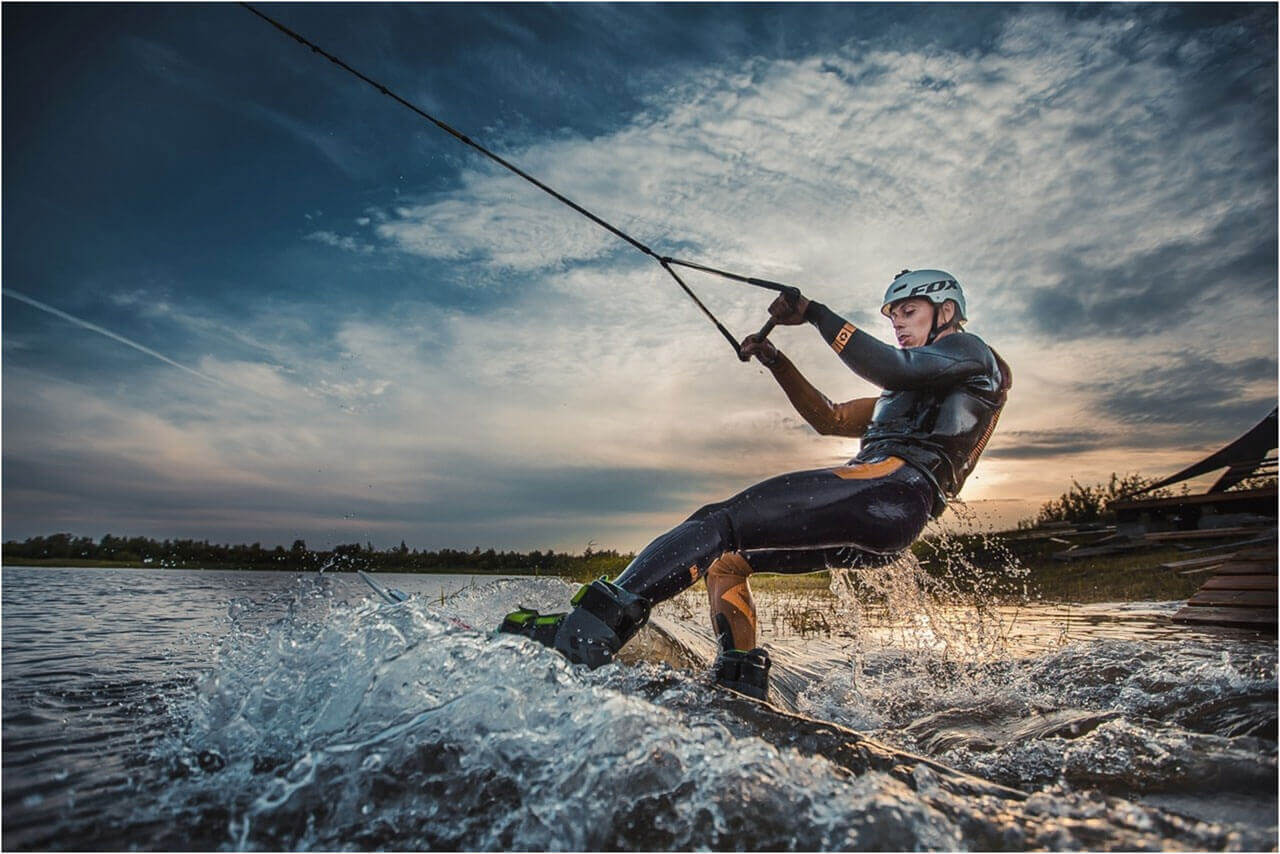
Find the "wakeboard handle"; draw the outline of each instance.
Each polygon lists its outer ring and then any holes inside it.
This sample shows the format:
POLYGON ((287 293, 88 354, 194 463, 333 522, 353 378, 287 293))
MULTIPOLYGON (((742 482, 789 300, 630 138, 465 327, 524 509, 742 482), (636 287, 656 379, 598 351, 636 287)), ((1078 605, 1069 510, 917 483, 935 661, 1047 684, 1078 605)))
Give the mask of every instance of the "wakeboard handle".
MULTIPOLYGON (((789 303, 794 304, 800 295, 799 289, 792 286, 782 285, 775 283, 766 283, 766 286, 777 289, 789 303)), ((771 316, 765 323, 758 332, 749 337, 759 341, 765 340, 776 326, 777 320, 771 316)), ((739 347, 738 354, 740 361, 746 362, 751 358, 739 347)), ((753 284, 763 281, 757 280, 753 284)))

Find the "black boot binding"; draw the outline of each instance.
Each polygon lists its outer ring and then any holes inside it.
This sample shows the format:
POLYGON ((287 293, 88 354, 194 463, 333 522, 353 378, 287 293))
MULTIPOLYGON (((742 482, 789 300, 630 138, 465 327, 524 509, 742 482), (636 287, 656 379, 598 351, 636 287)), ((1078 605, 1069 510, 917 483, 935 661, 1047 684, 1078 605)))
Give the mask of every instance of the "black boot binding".
POLYGON ((717 615, 721 649, 712 667, 712 678, 715 683, 759 700, 767 702, 769 673, 771 660, 767 652, 758 647, 748 651, 732 649, 732 636, 728 629, 728 624, 723 615, 717 615))
POLYGON ((576 607, 571 612, 544 615, 532 609, 522 609, 506 615, 498 631, 502 633, 520 634, 559 651, 574 663, 582 663, 593 669, 610 663, 617 652, 647 621, 650 610, 649 600, 626 591, 602 578, 581 588, 570 602, 576 607))

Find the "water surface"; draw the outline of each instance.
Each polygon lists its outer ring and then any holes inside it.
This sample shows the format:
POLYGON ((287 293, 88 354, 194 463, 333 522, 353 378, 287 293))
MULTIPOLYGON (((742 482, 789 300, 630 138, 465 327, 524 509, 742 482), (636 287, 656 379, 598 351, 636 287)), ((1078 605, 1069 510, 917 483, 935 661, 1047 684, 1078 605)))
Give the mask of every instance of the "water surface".
POLYGON ((835 597, 759 596, 765 641, 774 653, 776 705, 861 731, 897 751, 889 764, 864 763, 846 749, 854 737, 732 699, 707 683, 704 664, 713 652, 700 592, 663 604, 619 664, 590 673, 529 642, 488 632, 511 606, 560 607, 573 588, 559 579, 381 575, 382 581, 414 595, 402 605, 385 605, 354 575, 5 567, 3 571, 3 842, 5 849, 690 849, 1274 849, 1276 842, 1276 639, 1243 631, 1176 628, 1167 620, 1179 603, 1003 608, 934 602, 887 609, 856 608, 835 597), (946 767, 1006 786, 983 791, 946 767))

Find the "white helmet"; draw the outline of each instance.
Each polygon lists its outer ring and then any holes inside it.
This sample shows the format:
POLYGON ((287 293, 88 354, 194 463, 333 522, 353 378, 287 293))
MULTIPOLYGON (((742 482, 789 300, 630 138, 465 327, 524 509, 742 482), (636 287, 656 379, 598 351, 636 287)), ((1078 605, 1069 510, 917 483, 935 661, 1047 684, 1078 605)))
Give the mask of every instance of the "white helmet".
POLYGON ((929 300, 936 305, 940 305, 949 299, 956 303, 959 320, 967 320, 965 297, 959 282, 949 273, 936 269, 915 270, 904 270, 895 277, 885 293, 881 313, 888 317, 892 303, 914 297, 921 297, 929 300))

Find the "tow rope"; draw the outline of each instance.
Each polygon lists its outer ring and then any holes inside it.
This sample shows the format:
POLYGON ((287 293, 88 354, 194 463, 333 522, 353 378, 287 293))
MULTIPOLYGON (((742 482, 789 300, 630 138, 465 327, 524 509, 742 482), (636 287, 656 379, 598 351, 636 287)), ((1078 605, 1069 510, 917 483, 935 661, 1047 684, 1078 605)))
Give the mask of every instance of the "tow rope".
MULTIPOLYGON (((796 287, 753 277, 740 275, 697 263, 659 254, 646 245, 431 114, 354 68, 338 57, 249 4, 242 2, 241 6, 281 32, 452 136, 595 223, 657 262, 706 315, 731 345, 741 361, 747 361, 748 356, 741 351, 738 341, 697 296, 672 267, 679 266, 719 276, 732 281, 779 292, 794 303, 801 293, 796 287)), ((759 340, 766 339, 776 322, 771 317, 753 337, 759 340)))

